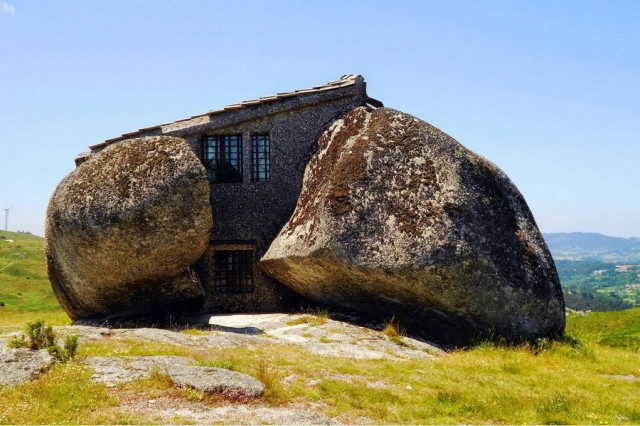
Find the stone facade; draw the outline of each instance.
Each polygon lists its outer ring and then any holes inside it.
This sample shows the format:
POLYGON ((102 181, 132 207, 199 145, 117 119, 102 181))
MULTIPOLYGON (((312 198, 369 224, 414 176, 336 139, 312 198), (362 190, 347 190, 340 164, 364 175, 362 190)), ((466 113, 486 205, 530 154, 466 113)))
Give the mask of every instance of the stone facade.
POLYGON ((205 291, 205 297, 202 308, 211 312, 256 312, 299 307, 303 300, 288 289, 267 276, 255 265, 265 253, 293 212, 301 192, 305 167, 317 148, 317 141, 324 129, 352 109, 369 104, 381 106, 379 102, 367 97, 365 80, 360 76, 350 75, 325 85, 245 102, 184 120, 139 130, 90 147, 91 151, 78 157, 75 163, 80 164, 109 145, 131 138, 160 135, 175 136, 187 140, 199 158, 203 158, 205 138, 211 136, 242 135, 242 183, 212 183, 210 201, 215 220, 209 248, 195 266, 205 291), (253 291, 237 292, 221 292, 216 290, 216 254, 220 251, 251 251, 253 278, 253 291), (251 173, 252 156, 251 138, 255 134, 268 135, 270 143, 270 181, 253 183, 251 173))

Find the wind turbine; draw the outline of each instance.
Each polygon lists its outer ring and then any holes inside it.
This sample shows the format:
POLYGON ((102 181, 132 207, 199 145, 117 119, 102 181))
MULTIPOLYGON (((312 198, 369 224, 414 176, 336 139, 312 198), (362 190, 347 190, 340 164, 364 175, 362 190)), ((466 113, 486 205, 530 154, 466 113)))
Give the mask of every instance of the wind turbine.
POLYGON ((14 207, 9 207, 11 208, 6 208, 4 209, 5 213, 5 231, 8 231, 8 220, 9 210, 10 210, 14 207))

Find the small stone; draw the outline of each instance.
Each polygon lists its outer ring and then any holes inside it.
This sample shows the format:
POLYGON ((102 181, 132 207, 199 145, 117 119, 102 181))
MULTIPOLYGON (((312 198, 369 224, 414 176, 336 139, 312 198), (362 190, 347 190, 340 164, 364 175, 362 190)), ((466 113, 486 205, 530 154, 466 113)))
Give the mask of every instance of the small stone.
POLYGON ((290 383, 294 382, 297 378, 297 376, 295 375, 290 375, 283 379, 284 382, 286 383, 290 383))
POLYGON ((317 379, 315 380, 311 380, 306 383, 306 386, 312 387, 310 386, 315 386, 319 385, 322 381, 323 380, 317 379))

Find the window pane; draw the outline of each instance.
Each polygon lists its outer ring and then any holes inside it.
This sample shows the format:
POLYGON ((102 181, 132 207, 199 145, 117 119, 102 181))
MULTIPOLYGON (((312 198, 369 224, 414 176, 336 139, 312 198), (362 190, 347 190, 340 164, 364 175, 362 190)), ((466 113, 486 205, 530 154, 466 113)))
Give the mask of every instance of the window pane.
POLYGON ((204 141, 204 163, 208 172, 209 180, 213 183, 227 183, 242 182, 242 138, 238 135, 225 135, 221 136, 216 136, 206 137, 204 141))
POLYGON ((252 250, 216 250, 215 255, 214 291, 222 293, 250 293, 254 291, 253 263, 254 256, 252 250))
POLYGON ((252 181, 257 182, 262 182, 270 180, 270 142, 269 135, 252 135, 252 162, 251 166, 252 174, 252 181))

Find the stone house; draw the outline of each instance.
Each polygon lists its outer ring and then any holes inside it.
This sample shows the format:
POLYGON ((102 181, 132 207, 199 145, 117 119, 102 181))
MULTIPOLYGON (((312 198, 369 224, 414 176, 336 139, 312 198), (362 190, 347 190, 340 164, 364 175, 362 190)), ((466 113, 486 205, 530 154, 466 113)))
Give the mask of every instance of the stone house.
POLYGON ((185 119, 142 129, 90 146, 90 152, 81 154, 76 160, 77 165, 107 146, 129 138, 160 135, 176 136, 185 139, 201 159, 207 171, 211 189, 210 199, 214 217, 214 224, 209 249, 195 267, 206 293, 203 309, 220 312, 263 311, 300 306, 301 299, 289 290, 266 275, 256 266, 294 210, 301 190, 305 167, 316 149, 319 136, 328 125, 357 106, 381 107, 380 102, 367 96, 365 79, 359 75, 345 75, 338 80, 319 86, 246 101, 185 119))

